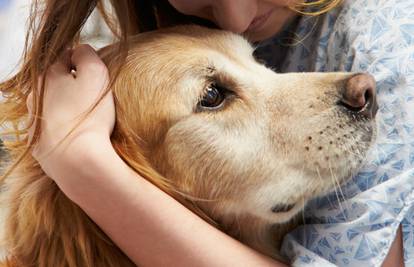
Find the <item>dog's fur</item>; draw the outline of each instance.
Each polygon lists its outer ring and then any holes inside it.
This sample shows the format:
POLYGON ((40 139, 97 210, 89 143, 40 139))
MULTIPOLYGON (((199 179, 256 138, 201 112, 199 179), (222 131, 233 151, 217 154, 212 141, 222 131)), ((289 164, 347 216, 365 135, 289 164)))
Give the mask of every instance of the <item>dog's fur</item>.
MULTIPOLYGON (((327 192, 357 169, 371 141, 374 130, 373 121, 361 116, 352 116, 337 104, 350 73, 306 73, 277 74, 255 61, 250 44, 240 36, 221 31, 187 26, 138 35, 130 40, 131 47, 126 63, 113 87, 117 105, 117 122, 112 139, 114 146, 124 159, 142 175, 156 184, 164 184, 153 177, 159 174, 169 182, 172 194, 193 210, 197 207, 216 222, 218 227, 250 246, 269 255, 276 256, 278 244, 289 225, 285 223, 291 221, 309 199, 327 192), (220 87, 226 94, 222 105, 216 109, 204 109, 200 104, 208 87, 220 87)), ((43 173, 34 159, 30 158, 20 164, 16 172, 6 182, 8 210, 6 236, 10 266, 27 267, 133 266, 132 262, 121 252, 77 206, 65 197, 52 180, 43 173)), ((114 55, 109 54, 103 58, 110 69, 114 55)))

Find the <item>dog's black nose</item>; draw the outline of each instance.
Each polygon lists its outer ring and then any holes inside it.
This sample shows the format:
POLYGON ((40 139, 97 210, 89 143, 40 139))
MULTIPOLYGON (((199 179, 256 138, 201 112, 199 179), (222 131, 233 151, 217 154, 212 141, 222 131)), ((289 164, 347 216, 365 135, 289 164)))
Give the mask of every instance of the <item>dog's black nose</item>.
POLYGON ((374 118, 377 112, 378 108, 376 97, 376 84, 374 78, 369 74, 357 74, 346 81, 346 85, 342 94, 342 98, 339 103, 341 105, 347 108, 349 111, 363 115, 369 118, 374 118))

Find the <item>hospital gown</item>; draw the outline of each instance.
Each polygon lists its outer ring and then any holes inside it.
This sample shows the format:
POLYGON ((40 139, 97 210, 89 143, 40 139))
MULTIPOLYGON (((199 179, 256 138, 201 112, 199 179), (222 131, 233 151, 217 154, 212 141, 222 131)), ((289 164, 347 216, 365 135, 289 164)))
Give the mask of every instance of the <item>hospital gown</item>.
POLYGON ((395 237, 398 227, 402 225, 405 267, 414 267, 414 86, 414 0, 350 0, 342 2, 341 6, 320 17, 303 17, 295 24, 294 39, 290 38, 290 47, 283 44, 287 40, 278 36, 258 44, 257 55, 268 60, 267 64, 274 67, 279 72, 347 71, 354 72, 370 72, 375 78, 377 83, 379 110, 376 118, 378 131, 376 142, 368 153, 366 165, 339 190, 324 197, 312 201, 305 209, 306 223, 286 236, 281 250, 291 261, 293 266, 365 266, 381 266, 395 237), (280 65, 283 53, 288 53, 280 65))

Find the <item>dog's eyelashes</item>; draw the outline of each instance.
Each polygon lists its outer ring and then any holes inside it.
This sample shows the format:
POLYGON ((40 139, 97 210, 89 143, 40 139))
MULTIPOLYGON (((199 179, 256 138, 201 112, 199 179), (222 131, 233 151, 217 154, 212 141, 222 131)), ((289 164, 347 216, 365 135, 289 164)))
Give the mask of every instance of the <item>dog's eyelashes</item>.
POLYGON ((206 90, 204 95, 198 104, 198 110, 201 111, 208 111, 220 109, 224 104, 226 97, 227 90, 224 88, 215 84, 211 84, 206 90))
POLYGON ((295 207, 295 204, 278 204, 274 206, 271 209, 272 212, 275 213, 287 212, 291 210, 295 207))

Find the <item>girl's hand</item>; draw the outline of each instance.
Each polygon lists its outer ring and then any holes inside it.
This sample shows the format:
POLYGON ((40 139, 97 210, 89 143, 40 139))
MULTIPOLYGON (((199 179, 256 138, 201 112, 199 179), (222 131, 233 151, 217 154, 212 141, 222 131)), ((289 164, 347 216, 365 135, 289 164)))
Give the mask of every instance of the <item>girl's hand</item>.
MULTIPOLYGON (((115 121, 115 108, 112 93, 109 91, 90 114, 88 113, 94 105, 106 91, 109 80, 108 70, 90 45, 81 45, 72 51, 67 51, 50 69, 46 74, 45 91, 43 102, 43 116, 41 126, 41 134, 38 142, 34 148, 32 153, 47 175, 56 179, 59 175, 59 169, 71 157, 75 156, 72 147, 79 144, 83 146, 83 152, 88 151, 88 145, 99 142, 110 142, 110 137, 115 121), (70 73, 71 69, 76 69, 76 77, 70 73)), ((31 112, 32 95, 29 95, 27 103, 29 112, 31 112)), ((29 132, 29 138, 33 137, 33 128, 29 132)))

